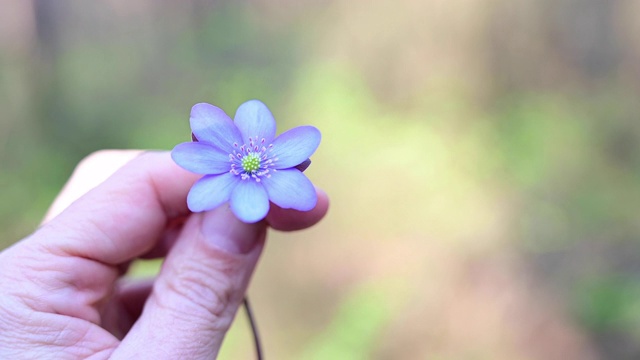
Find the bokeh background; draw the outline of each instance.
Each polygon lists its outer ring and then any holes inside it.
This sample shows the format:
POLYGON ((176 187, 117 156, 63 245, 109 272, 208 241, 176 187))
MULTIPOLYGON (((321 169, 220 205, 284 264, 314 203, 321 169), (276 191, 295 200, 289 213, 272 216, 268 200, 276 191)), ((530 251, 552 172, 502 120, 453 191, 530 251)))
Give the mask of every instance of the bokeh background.
MULTIPOLYGON (((323 142, 306 174, 333 198, 328 218, 313 229, 293 234, 273 233, 250 290, 268 359, 638 359, 640 355, 640 2, 629 0, 333 0, 157 1, 5 0, 0 3, 0 249, 34 231, 46 209, 79 160, 91 152, 103 148, 169 148, 189 139, 188 115, 192 104, 206 100, 232 113, 245 99, 260 98, 272 109, 281 130, 310 123, 323 131, 323 142)), ((245 317, 241 312, 223 348, 221 359, 251 359, 254 353, 245 317)), ((156 263, 138 265, 138 274, 152 273, 156 263)))

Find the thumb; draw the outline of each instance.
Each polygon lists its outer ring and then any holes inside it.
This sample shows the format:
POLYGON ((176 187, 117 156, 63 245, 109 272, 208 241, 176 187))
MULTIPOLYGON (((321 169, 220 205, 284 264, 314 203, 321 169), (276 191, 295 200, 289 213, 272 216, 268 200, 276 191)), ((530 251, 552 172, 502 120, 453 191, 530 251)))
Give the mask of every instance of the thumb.
POLYGON ((266 223, 246 224, 241 222, 230 212, 228 207, 221 207, 210 212, 193 214, 184 226, 182 233, 167 257, 139 319, 112 355, 114 359, 125 359, 142 358, 157 359, 162 358, 211 359, 216 357, 224 337, 244 296, 250 278, 263 247, 266 231, 266 223))

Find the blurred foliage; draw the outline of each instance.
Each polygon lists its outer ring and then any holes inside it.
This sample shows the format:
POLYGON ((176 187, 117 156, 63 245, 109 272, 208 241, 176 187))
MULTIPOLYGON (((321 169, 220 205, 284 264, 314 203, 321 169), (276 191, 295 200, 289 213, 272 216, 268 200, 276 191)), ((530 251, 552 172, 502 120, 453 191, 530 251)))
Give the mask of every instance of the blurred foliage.
MULTIPOLYGON (((111 0, 98 3, 12 0, 0 6, 0 206, 1 248, 32 232, 79 159, 100 148, 169 148, 189 138, 188 111, 195 102, 211 102, 231 113, 246 99, 259 98, 269 105, 282 129, 309 123, 321 128, 324 140, 307 174, 333 198, 328 218, 313 229, 298 234, 273 234, 250 291, 269 358, 286 359, 481 359, 637 358, 640 354, 640 240, 640 134, 637 63, 640 59, 640 29, 634 16, 639 8, 632 2, 527 0, 518 2, 460 1, 280 1, 156 2, 111 0)), ((249 358, 252 351, 246 327, 239 322, 229 334, 220 358, 249 358)), ((136 264, 135 274, 152 276, 159 263, 136 264)))

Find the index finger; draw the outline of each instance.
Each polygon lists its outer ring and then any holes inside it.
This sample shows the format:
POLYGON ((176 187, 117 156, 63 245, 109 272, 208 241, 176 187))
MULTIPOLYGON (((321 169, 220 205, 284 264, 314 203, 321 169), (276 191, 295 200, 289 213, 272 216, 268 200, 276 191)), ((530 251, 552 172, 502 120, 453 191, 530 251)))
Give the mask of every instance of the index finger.
POLYGON ((77 165, 68 181, 52 203, 44 217, 42 224, 46 223, 58 215, 76 200, 97 186, 108 178, 119 169, 127 163, 144 152, 143 150, 101 150, 91 154, 85 158, 77 165))
MULTIPOLYGON (((199 176, 186 171, 174 164, 168 152, 149 152, 116 150, 99 153, 83 161, 54 203, 45 220, 49 220, 59 212, 59 216, 41 228, 36 238, 45 238, 48 247, 55 246, 70 254, 96 260, 113 265, 126 262, 146 253, 155 247, 160 240, 168 222, 174 218, 189 215, 186 200, 187 193, 199 176), (101 184, 97 185, 114 170, 113 175, 101 184), (127 163, 116 171, 117 166, 127 163), (96 168, 101 171, 96 175, 96 168)), ((287 231, 301 229, 315 224, 325 215, 328 205, 327 195, 319 190, 318 205, 308 213, 281 209, 272 204, 272 208, 266 220, 274 228, 287 231)))
MULTIPOLYGON (((161 236, 167 222, 172 218, 189 213, 185 199, 192 184, 197 180, 198 176, 188 172, 175 165, 168 152, 148 152, 136 157, 118 170, 104 182, 92 189, 72 203, 54 219, 45 224, 34 236, 33 240, 44 239, 47 248, 55 248, 71 255, 97 260, 104 263, 114 265, 128 261, 150 250, 161 236)), ((64 199, 56 199, 65 204, 64 199)), ((66 191, 68 195, 74 191, 66 191)))

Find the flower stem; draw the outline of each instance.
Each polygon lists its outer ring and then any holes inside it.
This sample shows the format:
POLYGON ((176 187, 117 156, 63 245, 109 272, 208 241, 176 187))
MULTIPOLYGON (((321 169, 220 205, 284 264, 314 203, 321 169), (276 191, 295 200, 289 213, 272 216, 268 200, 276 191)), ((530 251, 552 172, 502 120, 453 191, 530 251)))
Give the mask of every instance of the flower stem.
POLYGON ((250 324, 253 336, 256 354, 257 360, 263 360, 261 344, 259 335, 256 323, 249 302, 248 297, 245 296, 243 300, 243 304, 250 324))

